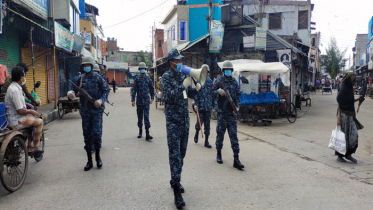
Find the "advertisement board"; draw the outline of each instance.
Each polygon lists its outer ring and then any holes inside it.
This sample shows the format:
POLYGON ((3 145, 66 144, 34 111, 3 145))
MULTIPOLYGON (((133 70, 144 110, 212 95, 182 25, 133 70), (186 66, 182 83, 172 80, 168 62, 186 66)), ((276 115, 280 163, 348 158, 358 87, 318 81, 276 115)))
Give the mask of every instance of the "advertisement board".
POLYGON ((54 22, 55 36, 55 46, 65 50, 69 52, 72 52, 74 40, 74 34, 72 33, 67 29, 63 27, 63 26, 56 22, 54 22))
POLYGON ((24 3, 30 7, 34 10, 39 13, 45 18, 49 17, 48 16, 48 0, 19 0, 24 3))
POLYGON ((244 48, 254 48, 255 46, 255 35, 251 36, 245 37, 243 37, 244 48))
POLYGON ((73 50, 78 51, 76 52, 82 53, 82 52, 85 42, 81 37, 75 34, 74 35, 74 39, 73 50))
POLYGON ((260 27, 256 27, 256 34, 255 45, 255 49, 262 50, 266 50, 266 45, 267 33, 267 29, 260 27))
POLYGON ((102 51, 101 49, 102 55, 102 56, 106 56, 106 43, 103 39, 101 45, 102 47, 102 51))
POLYGON ((209 52, 212 53, 219 53, 222 48, 223 39, 224 35, 224 24, 223 24, 219 21, 213 21, 211 24, 210 40, 209 45, 209 52))

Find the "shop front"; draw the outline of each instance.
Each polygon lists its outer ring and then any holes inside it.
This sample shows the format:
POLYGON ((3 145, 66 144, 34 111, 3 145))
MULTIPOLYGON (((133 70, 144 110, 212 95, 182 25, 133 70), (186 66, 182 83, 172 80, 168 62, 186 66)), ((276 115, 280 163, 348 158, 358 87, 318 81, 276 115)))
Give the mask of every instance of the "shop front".
POLYGON ((124 82, 127 80, 126 76, 126 72, 128 69, 128 64, 126 63, 107 62, 106 61, 107 69, 107 73, 106 75, 109 80, 111 83, 114 78, 116 83, 119 86, 126 86, 124 85, 128 83, 124 82))

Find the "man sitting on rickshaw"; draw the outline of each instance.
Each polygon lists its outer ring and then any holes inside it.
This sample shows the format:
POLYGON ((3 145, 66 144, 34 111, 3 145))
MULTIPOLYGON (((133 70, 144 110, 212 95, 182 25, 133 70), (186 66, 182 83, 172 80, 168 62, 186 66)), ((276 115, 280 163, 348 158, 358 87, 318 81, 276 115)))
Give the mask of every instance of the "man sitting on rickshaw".
POLYGON ((15 129, 20 129, 29 126, 34 126, 34 136, 33 141, 29 140, 28 151, 31 156, 39 157, 43 154, 42 150, 38 148, 39 143, 41 138, 43 126, 43 121, 40 117, 40 114, 34 110, 28 109, 26 108, 25 99, 22 93, 22 85, 26 84, 26 79, 24 71, 22 67, 15 66, 12 70, 11 78, 12 82, 8 88, 5 97, 5 104, 6 108, 7 120, 10 126, 15 129), (32 142, 34 143, 32 148, 32 142))

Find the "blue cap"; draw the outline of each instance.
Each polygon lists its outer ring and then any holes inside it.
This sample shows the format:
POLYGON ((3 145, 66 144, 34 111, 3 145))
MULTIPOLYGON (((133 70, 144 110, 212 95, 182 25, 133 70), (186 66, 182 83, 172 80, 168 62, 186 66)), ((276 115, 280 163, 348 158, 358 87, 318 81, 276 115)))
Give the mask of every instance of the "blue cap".
POLYGON ((175 59, 180 59, 184 57, 185 56, 180 55, 179 49, 178 51, 175 47, 174 49, 172 49, 168 54, 167 60, 168 58, 168 60, 175 59))

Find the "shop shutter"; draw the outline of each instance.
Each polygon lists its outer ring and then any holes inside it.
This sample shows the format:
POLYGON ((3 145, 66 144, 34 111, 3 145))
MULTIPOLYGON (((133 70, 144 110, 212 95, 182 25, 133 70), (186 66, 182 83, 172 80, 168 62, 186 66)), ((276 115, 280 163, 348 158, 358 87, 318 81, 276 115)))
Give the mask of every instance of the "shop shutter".
MULTIPOLYGON (((36 90, 36 94, 38 95, 41 100, 41 105, 49 104, 48 103, 48 95, 47 91, 48 87, 47 80, 47 55, 50 55, 50 53, 43 54, 46 52, 41 52, 36 50, 34 51, 35 57, 35 84, 37 81, 41 81, 41 83, 40 87, 36 90)), ((29 68, 29 70, 26 76, 27 81, 26 84, 30 93, 34 86, 33 79, 32 57, 31 48, 22 48, 22 62, 24 62, 29 68)))
POLYGON ((19 39, 19 35, 18 30, 14 29, 12 29, 8 31, 4 30, 5 34, 1 35, 0 36, 0 63, 6 66, 9 72, 9 74, 11 73, 11 69, 17 65, 20 61, 20 52, 19 39))

